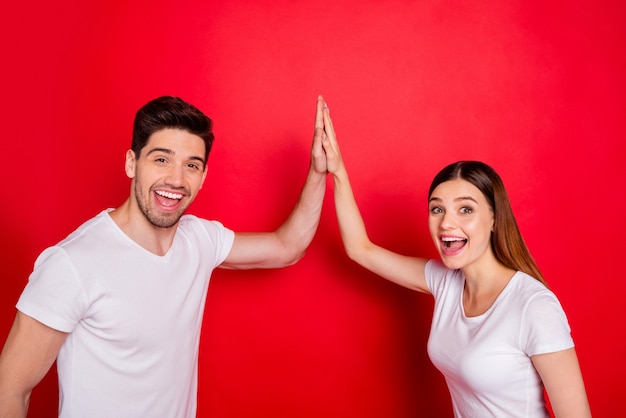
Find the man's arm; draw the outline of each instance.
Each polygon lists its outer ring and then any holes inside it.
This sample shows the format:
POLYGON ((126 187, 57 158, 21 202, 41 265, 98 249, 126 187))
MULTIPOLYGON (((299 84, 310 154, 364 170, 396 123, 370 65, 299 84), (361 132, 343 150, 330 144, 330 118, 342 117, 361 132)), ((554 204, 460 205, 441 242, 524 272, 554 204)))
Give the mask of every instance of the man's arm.
POLYGON ((21 418, 26 417, 31 391, 44 377, 53 363, 61 346, 67 337, 67 333, 55 330, 18 311, 15 320, 7 338, 5 345, 0 356, 0 418, 21 418))
POLYGON ((275 232, 257 233, 235 233, 233 246, 229 254, 220 267, 230 269, 275 268, 287 266, 293 264, 303 257, 304 253, 314 236, 318 226, 326 187, 326 175, 327 171, 325 154, 322 147, 322 142, 325 138, 323 115, 325 104, 323 98, 318 96, 313 141, 311 152, 311 161, 309 171, 299 199, 294 209, 284 223, 275 232))

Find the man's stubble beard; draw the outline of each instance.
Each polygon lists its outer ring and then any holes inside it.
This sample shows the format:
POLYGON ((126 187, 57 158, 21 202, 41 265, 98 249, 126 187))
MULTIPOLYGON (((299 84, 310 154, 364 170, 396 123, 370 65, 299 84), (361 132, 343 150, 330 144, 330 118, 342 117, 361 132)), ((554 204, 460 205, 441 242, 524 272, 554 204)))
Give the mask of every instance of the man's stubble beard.
POLYGON ((150 204, 150 196, 153 190, 150 190, 148 196, 144 196, 141 190, 140 184, 136 181, 135 186, 135 197, 140 210, 146 219, 154 226, 161 228, 170 228, 176 225, 186 210, 187 206, 183 207, 179 212, 169 214, 164 216, 157 214, 150 204))

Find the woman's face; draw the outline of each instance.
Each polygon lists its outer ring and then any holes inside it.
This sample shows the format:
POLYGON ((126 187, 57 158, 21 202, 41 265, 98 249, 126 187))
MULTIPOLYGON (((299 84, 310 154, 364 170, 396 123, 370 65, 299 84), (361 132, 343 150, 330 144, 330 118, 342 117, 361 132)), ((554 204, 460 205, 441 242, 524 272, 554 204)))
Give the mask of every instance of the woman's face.
POLYGON ((491 246, 491 235, 494 223, 494 217, 493 210, 480 190, 468 181, 461 179, 453 179, 440 184, 433 191, 429 200, 429 231, 444 264, 451 269, 466 269, 493 257, 491 246))

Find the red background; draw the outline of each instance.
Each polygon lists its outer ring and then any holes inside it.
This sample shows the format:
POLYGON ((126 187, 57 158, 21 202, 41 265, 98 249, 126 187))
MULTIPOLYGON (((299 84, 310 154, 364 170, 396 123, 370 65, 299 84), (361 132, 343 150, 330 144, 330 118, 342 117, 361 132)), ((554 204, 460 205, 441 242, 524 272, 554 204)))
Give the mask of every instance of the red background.
MULTIPOLYGON (((180 96, 200 107, 215 120, 216 143, 209 164, 209 177, 191 212, 221 221, 235 230, 271 230, 286 217, 297 197, 306 174, 316 95, 322 92, 328 100, 355 191, 373 240, 404 254, 436 256, 427 231, 426 190, 434 174, 446 164, 461 159, 479 159, 492 164, 505 180, 523 235, 569 316, 594 416, 626 415, 623 399, 626 357, 622 239, 626 236, 625 193, 626 7, 622 1, 529 2, 525 1, 199 1, 92 1, 5 4, 2 21, 2 178, 5 190, 0 211, 4 269, 0 299, 0 338, 4 340, 14 316, 14 306, 39 252, 103 209, 120 205, 129 191, 123 168, 134 112, 149 99, 165 94, 180 96)), ((431 299, 384 281, 348 261, 340 244, 330 186, 319 231, 303 261, 280 271, 215 272, 210 287, 202 338, 199 403, 199 417, 427 417, 452 416, 445 381, 430 363, 425 351, 432 309, 431 299)), ((54 416, 57 402, 56 376, 52 371, 33 394, 30 417, 54 416)))

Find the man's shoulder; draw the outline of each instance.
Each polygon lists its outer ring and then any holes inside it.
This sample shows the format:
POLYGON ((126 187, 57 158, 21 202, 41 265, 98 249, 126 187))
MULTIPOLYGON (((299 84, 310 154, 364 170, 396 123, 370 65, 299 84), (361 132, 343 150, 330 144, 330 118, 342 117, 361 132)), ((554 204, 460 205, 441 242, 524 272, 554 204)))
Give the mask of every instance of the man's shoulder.
POLYGON ((216 220, 207 219, 196 215, 190 214, 185 214, 179 219, 178 228, 183 230, 196 228, 200 226, 211 229, 216 228, 220 229, 225 228, 222 223, 216 220))
POLYGON ((63 247, 70 247, 81 241, 86 239, 89 240, 91 239, 98 240, 100 237, 109 226, 112 221, 108 213, 109 210, 103 210, 95 216, 85 221, 81 224, 73 231, 62 240, 56 244, 56 246, 63 247))
POLYGON ((220 243, 219 247, 225 245, 230 248, 234 239, 234 231, 224 226, 220 221, 208 219, 189 214, 185 214, 180 218, 177 233, 189 240, 195 242, 209 243, 213 245, 220 243))

